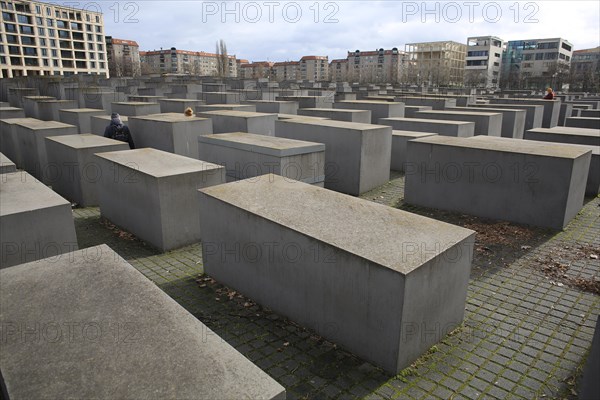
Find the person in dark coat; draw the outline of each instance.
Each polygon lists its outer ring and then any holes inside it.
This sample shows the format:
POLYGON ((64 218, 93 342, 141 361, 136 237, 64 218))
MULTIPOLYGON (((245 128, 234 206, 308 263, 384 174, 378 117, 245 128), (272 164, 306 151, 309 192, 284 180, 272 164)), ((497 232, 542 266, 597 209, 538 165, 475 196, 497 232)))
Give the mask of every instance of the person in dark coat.
POLYGON ((128 126, 123 124, 120 117, 119 113, 111 113, 111 122, 106 128, 104 133, 104 137, 110 138, 116 140, 129 143, 130 149, 136 149, 128 126))
POLYGON ((547 88, 547 94, 542 98, 545 99, 550 100, 554 100, 556 96, 552 89, 553 88, 549 88, 551 87, 547 88))

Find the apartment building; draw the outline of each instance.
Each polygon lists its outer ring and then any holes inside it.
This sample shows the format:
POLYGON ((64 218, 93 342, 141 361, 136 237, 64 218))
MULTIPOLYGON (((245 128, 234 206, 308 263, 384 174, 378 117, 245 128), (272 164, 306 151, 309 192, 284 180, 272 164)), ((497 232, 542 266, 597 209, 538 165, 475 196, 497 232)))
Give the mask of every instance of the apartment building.
POLYGON ((331 82, 344 82, 349 81, 348 76, 348 59, 337 59, 331 61, 329 68, 329 74, 331 82))
POLYGON ((313 55, 309 56, 304 56, 299 60, 300 66, 300 79, 313 81, 317 81, 328 80, 329 76, 329 69, 328 56, 316 56, 313 55))
POLYGON ((431 86, 462 86, 464 82, 466 51, 467 45, 452 41, 438 41, 436 42, 410 43, 405 45, 407 65, 403 77, 404 82, 412 84, 431 86))
POLYGON ((2 19, 0 26, 0 77, 5 78, 36 75, 56 75, 95 74, 109 76, 106 54, 103 15, 99 12, 33 1, 2 0, 0 4, 2 19))
POLYGON ((136 77, 141 75, 141 64, 140 60, 139 47, 138 43, 134 41, 115 38, 106 35, 106 43, 107 57, 109 72, 111 77, 136 77))
POLYGON ((600 46, 595 48, 577 50, 572 53, 571 66, 571 90, 578 90, 594 92, 600 92, 600 46))
POLYGON ((492 89, 498 89, 500 80, 502 56, 503 50, 503 40, 494 36, 480 36, 478 37, 469 37, 467 40, 467 49, 464 80, 465 86, 492 89))
POLYGON ((300 62, 296 61, 288 61, 284 62, 276 62, 272 65, 274 77, 277 81, 292 80, 298 80, 302 79, 300 72, 300 62))
POLYGON ((540 89, 550 86, 559 90, 568 79, 569 69, 573 52, 571 43, 562 38, 517 40, 507 42, 505 51, 503 53, 502 62, 501 87, 509 89, 525 88, 540 89))
MULTIPOLYGON (((346 65, 346 72, 347 80, 357 82, 379 83, 382 82, 398 82, 401 76, 401 72, 404 61, 404 52, 400 51, 396 48, 389 50, 380 49, 373 51, 363 51, 357 50, 353 52, 348 52, 346 65)), ((335 68, 343 71, 344 63, 336 63, 335 68)))
POLYGON ((245 79, 270 78, 273 74, 272 70, 274 63, 266 61, 256 61, 258 62, 248 63, 250 62, 243 63, 238 66, 238 76, 245 79))
MULTIPOLYGON (((173 47, 168 50, 162 50, 144 51, 140 52, 140 58, 142 66, 142 74, 162 73, 187 74, 206 76, 214 76, 218 75, 218 55, 211 53, 180 50, 173 47)), ((227 77, 238 77, 237 63, 235 55, 228 55, 227 77)))

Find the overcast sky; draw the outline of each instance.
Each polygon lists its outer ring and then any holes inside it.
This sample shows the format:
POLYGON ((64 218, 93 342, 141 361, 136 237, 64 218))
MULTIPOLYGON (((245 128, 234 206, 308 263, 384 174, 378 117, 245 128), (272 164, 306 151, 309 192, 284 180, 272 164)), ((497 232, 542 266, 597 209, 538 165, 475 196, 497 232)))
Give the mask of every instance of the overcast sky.
POLYGON ((175 1, 157 0, 60 2, 91 10, 100 8, 104 15, 106 34, 118 38, 138 41, 141 50, 167 49, 173 47, 184 50, 215 52, 215 41, 222 39, 226 42, 229 54, 252 61, 275 61, 296 60, 305 55, 328 55, 330 59, 345 58, 348 51, 398 48, 402 51, 407 43, 448 40, 465 43, 468 36, 496 35, 504 40, 562 37, 573 43, 575 49, 590 48, 600 46, 600 4, 599 0, 581 1, 448 1, 433 2, 388 0, 384 1, 175 1))

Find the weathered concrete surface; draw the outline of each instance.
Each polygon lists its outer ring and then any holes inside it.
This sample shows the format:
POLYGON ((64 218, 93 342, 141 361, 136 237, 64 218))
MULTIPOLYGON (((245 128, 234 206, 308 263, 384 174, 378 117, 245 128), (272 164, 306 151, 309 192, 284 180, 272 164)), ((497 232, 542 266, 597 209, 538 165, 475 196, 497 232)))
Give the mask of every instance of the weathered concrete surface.
POLYGON ((69 109, 76 108, 78 105, 77 101, 73 100, 46 100, 42 101, 37 101, 39 114, 38 119, 48 121, 60 121, 60 109, 69 109))
POLYGON ((590 129, 594 129, 600 132, 600 118, 590 117, 568 117, 566 120, 565 126, 570 127, 574 127, 590 129))
POLYGON ((138 102, 112 102, 111 105, 112 113, 116 112, 123 116, 140 116, 144 115, 157 114, 161 112, 160 106, 158 103, 138 102))
POLYGON ((474 131, 474 135, 501 136, 502 128, 502 122, 503 118, 501 113, 495 112, 481 112, 459 111, 435 110, 428 111, 420 111, 414 114, 419 118, 442 120, 467 121, 475 123, 474 131))
POLYGON ((200 190, 201 223, 206 235, 203 245, 203 260, 206 273, 222 283, 304 326, 314 329, 359 356, 373 362, 395 375, 442 338, 443 334, 425 335, 425 327, 456 327, 463 319, 475 232, 424 217, 273 175, 265 175, 261 177, 200 190), (248 245, 253 249, 250 256, 244 256, 248 245), (239 252, 226 250, 233 248, 230 244, 237 244, 239 252))
POLYGON ((0 174, 2 174, 16 172, 16 166, 14 162, 13 162, 7 157, 2 153, 0 151, 0 174))
POLYGON ((92 133, 91 120, 91 116, 99 116, 107 114, 105 111, 100 109, 78 108, 72 109, 63 109, 59 110, 59 121, 68 124, 76 126, 78 129, 78 133, 92 133))
POLYGON ((198 113, 202 112, 215 111, 225 110, 234 111, 255 112, 257 111, 255 106, 251 104, 203 104, 195 106, 195 111, 198 113))
POLYGON ((25 117, 27 118, 18 118, 0 119, 0 151, 2 152, 16 164, 18 168, 23 168, 23 156, 21 155, 20 144, 16 127, 20 122, 29 120, 34 121, 38 121, 35 119, 25 117))
POLYGON ((329 189, 352 195, 357 195, 388 182, 390 167, 392 127, 327 120, 318 121, 305 119, 276 120, 275 126, 276 136, 325 144, 326 148, 325 161, 325 187, 329 189))
POLYGON ((398 102, 377 101, 369 100, 357 100, 351 101, 342 101, 334 103, 333 108, 338 109, 371 110, 371 124, 377 124, 380 118, 404 117, 404 103, 398 102))
POLYGON ((94 159, 94 153, 129 150, 129 144, 91 134, 80 134, 76 135, 46 137, 46 146, 48 161, 55 168, 55 173, 49 178, 52 189, 65 198, 84 207, 98 206, 98 197, 97 192, 102 172, 94 159))
POLYGON ((1 107, 0 110, 0 119, 21 118, 26 118, 25 114, 24 109, 15 107, 1 107))
POLYGON ((391 165, 390 163, 391 170, 404 171, 407 160, 407 143, 409 140, 436 135, 436 133, 426 132, 421 132, 397 130, 392 130, 392 142, 391 165))
POLYGON ((395 130, 405 131, 426 132, 435 133, 446 136, 468 137, 473 136, 475 128, 474 122, 445 120, 436 120, 421 118, 383 118, 378 121, 378 124, 390 126, 395 130))
POLYGON ((221 111, 202 112, 197 115, 198 117, 211 118, 213 125, 213 133, 245 132, 265 135, 270 136, 274 136, 276 114, 270 114, 251 112, 220 110, 221 111))
POLYGON ((457 100, 453 98, 441 98, 418 96, 413 97, 407 96, 399 96, 398 100, 403 102, 407 105, 414 106, 428 106, 435 110, 443 110, 449 107, 457 107, 457 100))
POLYGON ((123 151, 96 153, 96 160, 101 170, 100 187, 98 191, 101 214, 117 225, 125 229, 164 252, 200 241, 201 237, 200 227, 198 222, 199 214, 196 190, 208 186, 225 183, 225 169, 221 166, 150 148, 123 151))
POLYGON ((199 137, 199 159, 221 165, 226 168, 228 181, 245 179, 271 173, 308 183, 323 186, 325 177, 325 144, 239 132, 199 137))
POLYGON ((420 111, 425 111, 432 110, 432 106, 405 106, 404 109, 404 113, 405 113, 404 117, 409 118, 417 118, 417 117, 416 113, 420 111))
POLYGON ((525 130, 526 110, 520 110, 497 108, 462 107, 456 107, 454 108, 449 108, 446 110, 453 111, 485 112, 501 113, 502 117, 501 136, 509 138, 523 138, 523 134, 525 130))
MULTIPOLYGON (((72 251, 77 249, 77 241, 70 203, 30 175, 23 171, 13 173, 3 174, 0 180, 0 243, 1 249, 0 268, 2 268, 55 256, 72 251)), ((0 354, 3 358, 8 352, 3 344, 3 350, 0 354)), ((3 377, 6 372, 1 364, 3 377)), ((28 307, 21 306, 23 311, 28 307)))
POLYGON ((167 295, 106 245, 100 245, 75 252, 61 257, 17 266, 0 271, 0 322, 3 328, 3 350, 0 354, 0 366, 2 370, 2 384, 9 399, 82 399, 86 398, 115 399, 285 399, 285 389, 248 360, 167 295), (24 337, 25 332, 34 332, 33 336, 24 337))
POLYGON ((144 116, 133 117, 129 118, 128 124, 135 144, 137 148, 149 147, 193 158, 198 160, 198 137, 204 135, 212 135, 213 131, 211 120, 207 118, 187 117, 182 113, 163 113, 144 116))
POLYGON ((545 100, 510 98, 490 98, 490 104, 505 104, 528 105, 542 105, 544 109, 542 120, 542 127, 547 128, 557 127, 559 118, 561 100, 545 100))
POLYGON ((408 142, 408 158, 405 188, 405 200, 409 203, 428 207, 455 211, 477 216, 557 229, 562 229, 582 208, 592 151, 559 144, 545 143, 516 139, 477 136, 470 138, 460 138, 433 136, 408 142))
POLYGON ((323 117, 328 119, 348 122, 352 122, 368 124, 372 123, 371 111, 369 110, 340 109, 327 108, 308 108, 304 109, 298 109, 296 114, 303 116, 323 117))
POLYGON ((201 100, 181 99, 159 99, 158 102, 160 106, 160 113, 178 113, 183 114, 186 108, 191 108, 194 110, 196 106, 200 106, 203 102, 201 100))
POLYGON ((48 164, 45 138, 50 136, 73 135, 78 134, 77 127, 59 122, 53 121, 44 121, 30 118, 19 121, 14 127, 18 143, 17 147, 19 150, 23 164, 23 169, 30 173, 35 177, 48 185, 55 171, 54 166, 48 164))
POLYGON ((542 128, 532 129, 525 132, 524 139, 548 141, 561 143, 578 144, 596 146, 600 146, 600 130, 572 127, 556 127, 552 128, 542 128))
POLYGON ((254 105, 256 109, 255 111, 265 113, 288 114, 296 114, 299 107, 298 102, 294 101, 278 101, 256 100, 245 101, 250 105, 254 105))
POLYGON ((511 104, 502 104, 499 103, 495 104, 478 104, 471 106, 474 107, 486 109, 489 108, 497 108, 519 110, 525 110, 526 112, 524 131, 530 129, 542 127, 542 122, 543 118, 544 108, 542 105, 518 104, 519 105, 511 104))

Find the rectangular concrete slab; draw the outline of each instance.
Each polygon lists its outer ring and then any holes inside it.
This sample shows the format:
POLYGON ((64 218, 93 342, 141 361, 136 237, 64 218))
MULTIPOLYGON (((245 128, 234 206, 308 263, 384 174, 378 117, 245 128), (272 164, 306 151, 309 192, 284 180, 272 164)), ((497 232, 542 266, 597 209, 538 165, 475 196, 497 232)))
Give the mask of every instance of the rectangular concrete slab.
POLYGON ((558 125, 561 100, 555 100, 532 99, 524 98, 526 99, 514 98, 497 98, 490 99, 490 104, 505 104, 528 105, 539 105, 543 106, 542 127, 547 128, 551 128, 558 125))
POLYGON ((76 126, 78 129, 78 133, 92 133, 91 120, 91 116, 99 116, 106 115, 105 111, 100 109, 78 108, 72 109, 63 109, 59 110, 59 121, 68 124, 76 126))
POLYGON ((405 188, 405 202, 427 207, 461 212, 472 215, 562 230, 582 207, 592 151, 551 143, 546 143, 515 139, 480 136, 469 138, 458 138, 438 136, 408 141, 408 157, 405 188))
POLYGON ((271 173, 311 184, 315 184, 323 186, 325 177, 325 144, 282 138, 238 132, 199 137, 199 158, 206 161, 221 165, 226 168, 228 181, 244 179, 271 173))
POLYGON ((0 322, 4 331, 1 356, 2 382, 10 399, 84 399, 220 399, 284 399, 286 390, 178 304, 106 245, 100 245, 59 257, 0 270, 0 322))
POLYGON ((128 123, 134 142, 137 148, 149 147, 193 158, 198 160, 198 137, 205 135, 212 135, 213 131, 212 121, 208 118, 188 117, 181 113, 163 113, 144 116, 130 117, 128 123))
POLYGON ((347 100, 334 103, 333 108, 338 109, 371 110, 371 124, 377 124, 380 118, 404 117, 404 103, 398 102, 379 101, 369 100, 347 100))
POLYGON ((399 130, 392 130, 392 148, 390 168, 391 170, 400 171, 404 171, 407 160, 407 142, 410 140, 436 135, 436 133, 426 132, 405 131, 399 130))
POLYGON ((439 135, 447 136, 468 137, 473 136, 475 128, 475 123, 467 121, 437 120, 422 118, 382 118, 377 122, 381 125, 391 126, 394 130, 407 131, 424 132, 435 133, 439 135))
POLYGON ((578 144, 596 146, 600 146, 600 130, 572 127, 557 127, 551 128, 539 128, 526 131, 524 138, 531 140, 538 140, 562 143, 578 144))
POLYGON ((251 104, 203 104, 195 106, 195 111, 198 113, 202 112, 215 111, 225 110, 236 111, 255 112, 257 111, 255 106, 251 104))
POLYGON ((371 111, 369 110, 340 109, 324 108, 307 108, 305 109, 298 109, 296 114, 304 116, 311 116, 322 117, 333 120, 370 124, 372 122, 371 111))
MULTIPOLYGON (((29 174, 23 171, 3 174, 0 179, 0 243, 1 247, 0 268, 2 268, 50 257, 76 250, 78 246, 70 203, 29 174)), ((6 354, 5 346, 0 354, 6 354)))
POLYGON ((201 190, 201 225, 207 236, 203 241, 203 260, 206 272, 220 282, 306 327, 394 374, 407 366, 443 337, 444 333, 425 335, 425 331, 433 329, 454 329, 463 319, 474 239, 473 231, 271 174, 201 190))
POLYGON ((198 117, 211 118, 213 125, 213 133, 245 132, 265 135, 270 136, 274 136, 274 125, 277 118, 276 114, 223 110, 218 111, 202 112, 197 114, 198 117))
POLYGON ((600 117, 568 117, 566 119, 565 126, 570 127, 574 127, 590 129, 594 129, 600 133, 600 117))
POLYGON ((14 125, 19 149, 23 163, 23 169, 27 171, 43 182, 48 184, 54 171, 54 167, 48 164, 45 138, 50 136, 73 135, 79 134, 76 126, 54 121, 45 121, 34 119, 25 119, 14 125))
POLYGON ((111 109, 113 113, 118 113, 125 116, 139 116, 144 115, 157 114, 161 112, 160 104, 156 103, 140 102, 112 102, 111 105, 111 109))
POLYGON ((325 187, 329 189, 352 195, 358 195, 388 182, 390 167, 392 128, 387 126, 326 120, 319 121, 304 119, 288 119, 275 121, 276 136, 325 144, 326 148, 325 161, 325 187))
POLYGON ((158 102, 160 106, 160 113, 178 113, 183 114, 186 108, 192 108, 193 111, 196 106, 200 105, 203 103, 201 100, 181 99, 159 99, 158 102))
POLYGON ((513 104, 495 103, 497 104, 475 104, 470 107, 485 108, 497 108, 519 110, 526 110, 525 123, 524 130, 532 129, 542 127, 543 116, 544 108, 542 105, 520 104, 517 105, 513 104))
POLYGON ((16 172, 16 166, 14 162, 13 162, 7 157, 2 153, 0 151, 0 174, 2 174, 16 172))
POLYGON ((1 107, 0 110, 0 119, 19 118, 25 118, 25 114, 24 109, 20 108, 12 107, 1 107))
POLYGON ((501 113, 502 117, 501 136, 509 138, 523 138, 523 134, 525 130, 526 110, 518 110, 498 108, 489 108, 467 107, 455 107, 453 108, 447 108, 448 111, 460 111, 501 113))
POLYGON ((53 173, 49 178, 49 183, 56 192, 67 199, 84 207, 98 206, 98 189, 102 171, 95 161, 94 153, 129 150, 129 144, 92 134, 80 134, 78 135, 55 136, 46 138, 46 147, 49 164, 53 166, 53 173))
POLYGON ((265 113, 288 114, 296 114, 299 107, 298 102, 294 101, 279 101, 257 100, 249 100, 244 103, 255 106, 255 111, 265 113))
POLYGON ((466 121, 475 123, 474 131, 474 135, 501 136, 502 130, 502 122, 503 118, 501 113, 495 112, 479 112, 461 111, 439 110, 431 110, 427 111, 420 111, 414 114, 419 118, 443 120, 466 121))
POLYGON ((196 190, 225 182, 225 168, 218 165, 158 150, 150 148, 123 151, 96 153, 96 160, 101 171, 101 177, 98 195, 101 214, 117 225, 127 230, 162 251, 166 251, 199 242, 201 238, 196 190))

